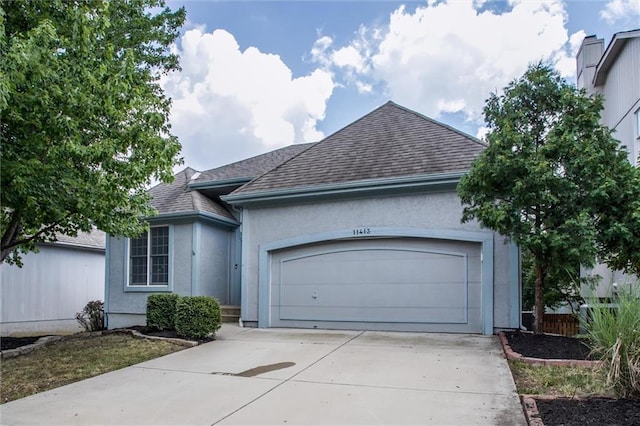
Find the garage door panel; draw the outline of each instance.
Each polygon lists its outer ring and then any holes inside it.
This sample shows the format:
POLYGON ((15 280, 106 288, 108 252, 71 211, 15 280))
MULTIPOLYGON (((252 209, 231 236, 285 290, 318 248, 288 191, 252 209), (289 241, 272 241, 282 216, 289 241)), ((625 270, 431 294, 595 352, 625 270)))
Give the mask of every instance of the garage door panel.
POLYGON ((373 284, 365 283, 344 285, 339 283, 319 285, 298 285, 294 283, 280 286, 280 306, 288 305, 309 306, 381 306, 387 304, 391 304, 395 306, 418 307, 426 306, 451 308, 466 307, 467 303, 466 286, 462 283, 444 283, 440 284, 432 283, 427 284, 421 283, 410 284, 404 283, 395 283, 373 284))
POLYGON ((468 308, 474 308, 479 309, 481 306, 482 287, 480 282, 469 282, 467 288, 468 308))
POLYGON ((480 244, 445 240, 400 238, 396 239, 344 240, 292 248, 270 253, 270 320, 272 326, 314 327, 376 329, 481 332, 482 328, 480 244))
POLYGON ((281 306, 281 320, 294 320, 317 321, 319 317, 324 321, 359 322, 380 322, 381 318, 385 318, 384 322, 393 323, 428 323, 437 324, 441 323, 456 324, 465 324, 467 320, 467 308, 461 308, 456 309, 433 307, 411 308, 407 307, 369 306, 365 308, 361 306, 346 306, 342 307, 322 306, 281 306))
POLYGON ((468 276, 470 280, 475 280, 480 283, 480 278, 482 274, 481 267, 482 263, 478 254, 477 256, 469 255, 467 261, 467 270, 468 276))
POLYGON ((415 252, 404 250, 385 250, 381 249, 367 250, 363 249, 323 253, 305 257, 284 260, 281 266, 284 281, 295 279, 297 284, 317 284, 321 282, 340 282, 345 284, 365 282, 373 283, 397 280, 403 282, 412 281, 427 282, 458 281, 464 278, 464 258, 459 254, 447 254, 427 252, 415 252))

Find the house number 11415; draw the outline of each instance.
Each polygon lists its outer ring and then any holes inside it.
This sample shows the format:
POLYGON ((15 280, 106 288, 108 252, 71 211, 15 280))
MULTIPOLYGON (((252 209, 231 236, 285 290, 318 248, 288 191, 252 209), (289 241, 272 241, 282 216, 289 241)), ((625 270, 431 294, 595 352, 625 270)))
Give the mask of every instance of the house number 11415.
POLYGON ((357 229, 353 229, 353 234, 354 236, 369 235, 371 234, 371 232, 370 228, 355 228, 357 229))

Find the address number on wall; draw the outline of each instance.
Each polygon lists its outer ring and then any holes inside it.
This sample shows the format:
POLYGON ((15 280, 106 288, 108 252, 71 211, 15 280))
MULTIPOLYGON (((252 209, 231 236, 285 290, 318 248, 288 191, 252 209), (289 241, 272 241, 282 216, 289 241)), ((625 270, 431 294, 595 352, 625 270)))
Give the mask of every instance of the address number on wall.
POLYGON ((353 235, 356 236, 370 235, 371 233, 371 229, 369 228, 357 228, 353 229, 353 235))

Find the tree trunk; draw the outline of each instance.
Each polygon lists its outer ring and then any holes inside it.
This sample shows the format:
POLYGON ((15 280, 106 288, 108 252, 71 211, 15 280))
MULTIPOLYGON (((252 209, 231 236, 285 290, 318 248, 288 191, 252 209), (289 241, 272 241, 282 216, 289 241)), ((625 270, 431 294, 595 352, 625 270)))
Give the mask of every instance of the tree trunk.
POLYGON ((0 240, 0 264, 4 262, 5 258, 15 250, 15 243, 19 236, 22 228, 21 221, 21 217, 19 213, 14 211, 11 215, 11 219, 8 224, 7 228, 2 236, 0 240))
POLYGON ((536 277, 535 284, 535 293, 534 322, 534 334, 543 334, 543 323, 545 307, 544 304, 544 271, 542 265, 536 263, 535 268, 535 273, 536 277))

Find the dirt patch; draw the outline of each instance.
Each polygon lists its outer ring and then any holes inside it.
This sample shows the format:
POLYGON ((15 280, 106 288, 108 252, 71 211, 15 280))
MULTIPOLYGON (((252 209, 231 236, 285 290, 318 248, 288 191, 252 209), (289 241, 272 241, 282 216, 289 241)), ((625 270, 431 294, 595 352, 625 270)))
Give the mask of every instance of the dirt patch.
POLYGON ((590 350, 583 339, 572 337, 560 336, 544 334, 540 335, 536 335, 532 333, 525 333, 518 331, 506 332, 505 335, 512 350, 526 357, 546 359, 557 359, 590 360, 589 354, 590 350))
POLYGON ((539 414, 545 426, 562 425, 568 426, 601 425, 640 425, 640 400, 596 398, 580 399, 561 399, 545 400, 535 399, 539 414))

